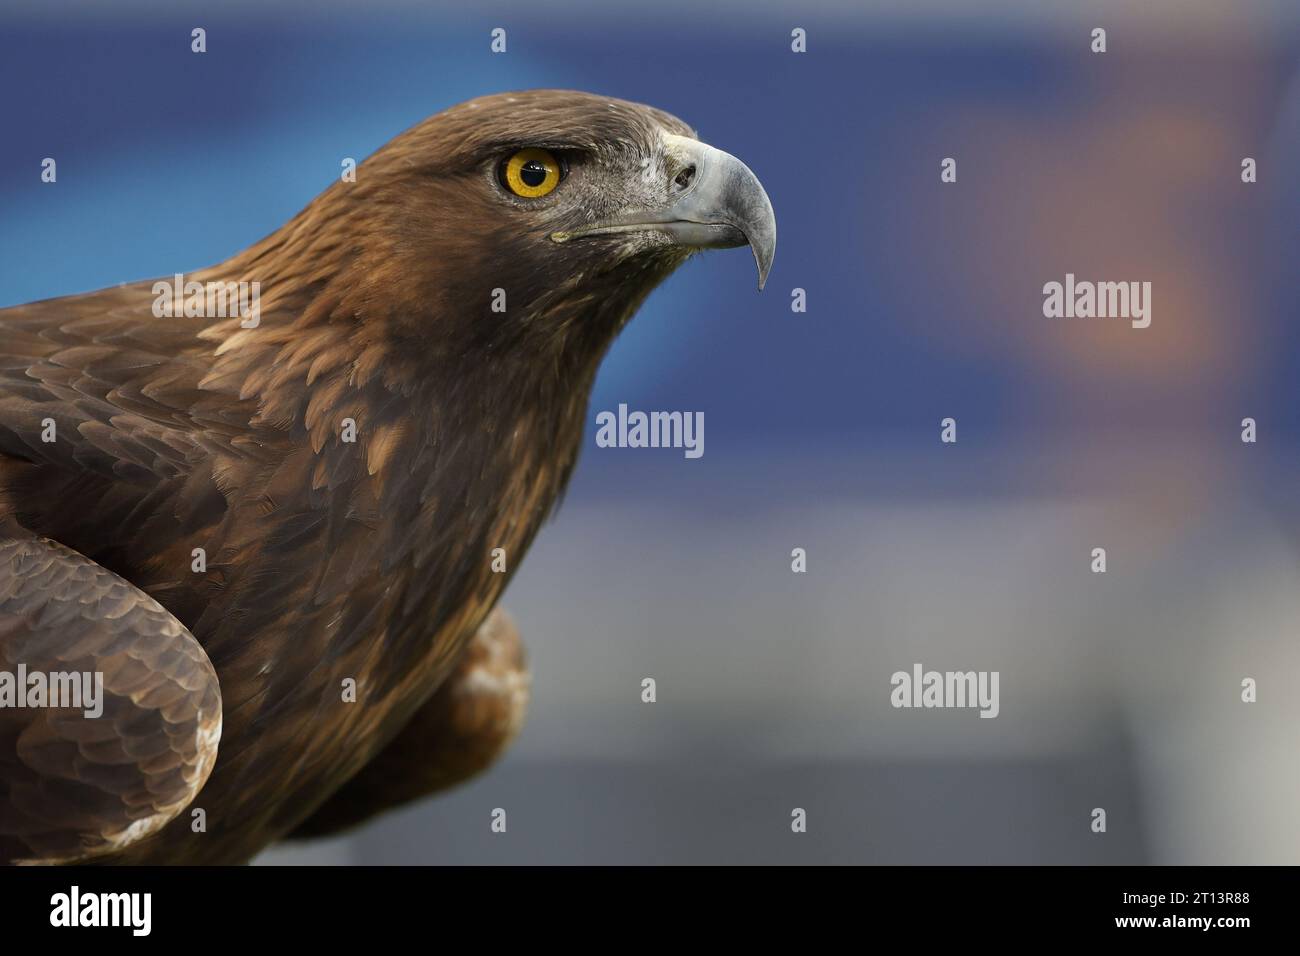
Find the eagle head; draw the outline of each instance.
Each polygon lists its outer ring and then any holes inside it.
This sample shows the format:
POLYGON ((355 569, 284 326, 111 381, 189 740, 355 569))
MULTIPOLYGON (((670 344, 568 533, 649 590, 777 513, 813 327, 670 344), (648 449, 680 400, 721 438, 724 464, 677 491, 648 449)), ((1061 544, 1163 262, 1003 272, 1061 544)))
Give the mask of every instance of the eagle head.
POLYGON ((527 354, 532 362, 548 353, 597 359, 650 290, 693 253, 706 248, 750 245, 763 287, 776 249, 772 204, 755 175, 738 159, 698 140, 689 126, 669 114, 647 106, 579 92, 540 90, 486 96, 449 108, 397 136, 357 167, 355 182, 338 182, 281 233, 281 260, 297 237, 313 237, 312 246, 297 274, 327 273, 321 258, 333 258, 331 309, 358 319, 381 318, 386 337, 414 353, 431 347, 445 354, 527 354))

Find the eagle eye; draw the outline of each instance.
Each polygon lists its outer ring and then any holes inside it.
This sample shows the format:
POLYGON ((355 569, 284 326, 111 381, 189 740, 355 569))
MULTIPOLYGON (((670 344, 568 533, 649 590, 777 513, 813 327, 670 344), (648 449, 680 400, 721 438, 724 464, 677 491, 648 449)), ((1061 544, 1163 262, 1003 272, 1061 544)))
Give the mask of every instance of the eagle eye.
POLYGON ((553 154, 547 150, 538 148, 528 148, 516 152, 501 165, 500 176, 502 185, 515 195, 526 198, 536 198, 544 196, 553 191, 564 177, 564 164, 553 154))

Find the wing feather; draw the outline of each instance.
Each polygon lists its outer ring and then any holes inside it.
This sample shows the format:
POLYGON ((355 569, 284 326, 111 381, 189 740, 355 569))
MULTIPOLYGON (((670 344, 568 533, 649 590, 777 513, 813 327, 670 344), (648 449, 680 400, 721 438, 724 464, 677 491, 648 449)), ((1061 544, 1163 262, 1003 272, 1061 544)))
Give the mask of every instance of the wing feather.
POLYGON ((214 763, 221 732, 221 699, 217 677, 202 647, 175 618, 140 590, 78 553, 46 539, 28 536, 5 520, 6 537, 0 540, 0 670, 16 676, 22 664, 28 673, 102 673, 102 715, 87 717, 85 707, 0 707, 0 862, 71 862, 114 852, 154 833, 189 805, 204 783, 214 763))
POLYGON ((0 309, 0 453, 24 461, 86 470, 108 478, 146 485, 189 473, 195 462, 212 449, 242 458, 258 450, 234 444, 257 412, 256 403, 202 381, 211 370, 211 344, 199 338, 209 319, 153 316, 151 282, 0 309), (51 418, 56 425, 56 440, 47 442, 44 423, 51 418))

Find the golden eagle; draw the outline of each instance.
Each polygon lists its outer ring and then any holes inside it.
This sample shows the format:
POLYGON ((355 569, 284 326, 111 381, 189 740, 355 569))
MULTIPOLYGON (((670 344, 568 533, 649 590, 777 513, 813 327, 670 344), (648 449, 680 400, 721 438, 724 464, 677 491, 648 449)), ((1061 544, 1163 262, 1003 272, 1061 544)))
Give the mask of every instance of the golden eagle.
POLYGON ((387 808, 460 781, 491 763, 519 727, 528 696, 528 675, 515 629, 493 606, 566 484, 578 455, 592 382, 607 347, 650 291, 697 249, 750 245, 763 286, 775 250, 775 216, 760 182, 740 160, 701 142, 680 119, 643 105, 570 91, 531 91, 477 98, 434 116, 395 138, 266 239, 202 273, 0 309, 0 679, 0 799, 0 860, 12 862, 242 863, 280 837, 333 832, 387 808), (98 717, 68 695, 81 675, 101 681, 98 717))

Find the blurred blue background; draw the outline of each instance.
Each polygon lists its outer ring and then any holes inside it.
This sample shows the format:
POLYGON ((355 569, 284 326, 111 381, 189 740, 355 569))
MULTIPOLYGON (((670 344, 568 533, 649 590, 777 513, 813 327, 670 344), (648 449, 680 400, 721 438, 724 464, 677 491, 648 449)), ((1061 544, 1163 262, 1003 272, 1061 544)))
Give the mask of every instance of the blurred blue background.
POLYGON ((1300 326, 1296 325, 1300 146, 1300 13, 1293 2, 991 3, 634 4, 253 3, 8 1, 0 17, 0 307, 209 266, 274 231, 336 178, 342 157, 362 158, 418 120, 474 95, 533 87, 576 88, 644 102, 674 113, 755 169, 776 207, 780 240, 767 291, 757 294, 746 249, 698 256, 653 295, 606 359, 591 407, 704 410, 707 453, 597 449, 591 437, 568 499, 507 595, 536 660, 535 714, 515 753, 485 780, 299 859, 968 862, 1296 862, 1300 840, 1282 805, 1298 795, 1295 706, 1262 700, 1242 740, 1221 739, 1243 779, 1241 792, 1222 793, 1224 773, 1169 758, 1195 729, 1236 727, 1238 677, 1270 670, 1300 680, 1294 635, 1296 455, 1300 454, 1300 326), (1032 686, 999 719, 961 728, 883 708, 889 673, 912 663, 1003 669, 1003 695, 1032 686), (1153 283, 1153 324, 1042 318, 1042 286, 1067 274, 1153 283), (522 826, 503 850, 478 819, 513 795, 552 823, 546 839, 522 826), (791 843, 787 807, 817 802, 840 829, 791 843), (1112 541, 1121 555, 1102 595, 1086 570, 1089 548, 1112 541), (637 691, 647 673, 670 678, 651 732, 637 691), (1097 804, 1119 809, 1109 843, 1088 833, 1086 811, 1097 804), (704 790, 731 812, 729 829, 695 804, 704 790), (789 574, 791 547, 810 549, 806 583, 789 574), (958 418, 959 444, 939 446, 939 420, 958 418), (1260 420, 1260 444, 1239 442, 1242 417, 1260 420), (1108 29, 1108 53, 1088 51, 1093 26, 1108 29), (1239 181, 1243 156, 1259 161, 1259 183, 1239 181), (58 184, 40 183, 40 161, 58 159, 58 184), (939 182, 942 158, 957 158, 958 183, 939 182), (206 28, 208 53, 190 53, 192 27, 206 28), (505 55, 488 50, 493 27, 509 31, 505 55), (789 51, 794 26, 808 30, 808 53, 789 51), (790 312, 793 288, 807 290, 807 314, 790 312))

